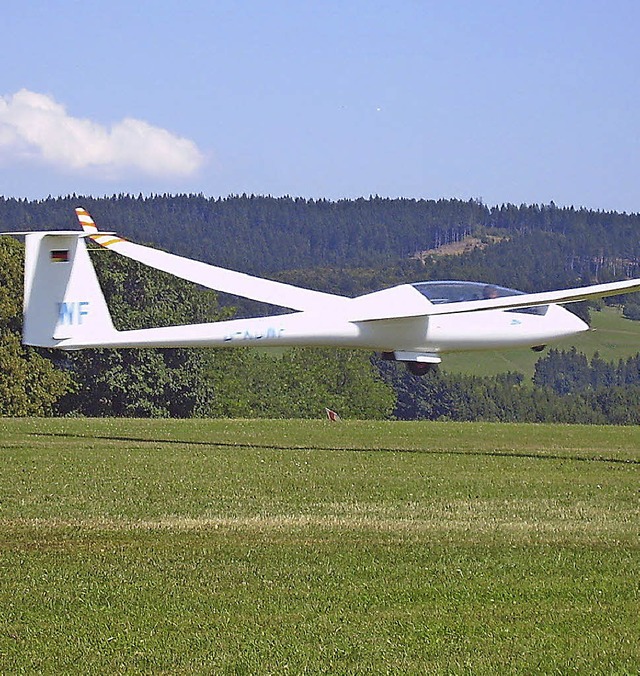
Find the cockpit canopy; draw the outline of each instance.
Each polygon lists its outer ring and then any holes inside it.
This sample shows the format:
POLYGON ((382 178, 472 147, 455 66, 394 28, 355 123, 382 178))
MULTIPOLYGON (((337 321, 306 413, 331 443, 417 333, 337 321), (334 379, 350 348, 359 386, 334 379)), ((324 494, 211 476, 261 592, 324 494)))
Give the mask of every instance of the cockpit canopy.
MULTIPOLYGON (((478 282, 462 281, 426 281, 411 285, 434 304, 440 304, 470 301, 509 296, 524 295, 524 292, 500 286, 478 282)), ((538 306, 536 307, 520 308, 516 310, 508 310, 514 312, 521 312, 540 315, 545 315, 549 306, 538 306)))

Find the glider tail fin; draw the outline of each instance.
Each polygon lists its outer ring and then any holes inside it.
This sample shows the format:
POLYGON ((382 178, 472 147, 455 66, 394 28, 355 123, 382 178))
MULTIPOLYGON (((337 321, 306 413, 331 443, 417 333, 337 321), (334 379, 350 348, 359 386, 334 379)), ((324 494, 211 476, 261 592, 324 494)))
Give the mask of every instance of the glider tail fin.
POLYGON ((72 348, 103 342, 115 333, 109 310, 85 244, 85 234, 68 232, 33 232, 25 235, 24 313, 23 343, 36 346, 72 348))

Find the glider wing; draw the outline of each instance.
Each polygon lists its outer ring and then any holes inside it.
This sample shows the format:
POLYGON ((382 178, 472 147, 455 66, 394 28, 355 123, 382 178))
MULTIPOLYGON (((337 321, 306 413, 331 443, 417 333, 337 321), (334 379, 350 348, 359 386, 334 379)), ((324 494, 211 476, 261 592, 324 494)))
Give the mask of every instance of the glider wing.
POLYGON ((160 270, 211 289, 278 306, 300 311, 327 310, 345 306, 351 299, 341 296, 302 288, 276 281, 260 278, 193 260, 130 242, 120 237, 100 232, 87 211, 79 207, 75 212, 81 225, 90 239, 101 246, 153 268, 160 270))
POLYGON ((432 304, 411 285, 400 285, 353 299, 342 296, 310 290, 214 266, 130 242, 113 234, 100 232, 91 217, 84 209, 79 208, 75 210, 86 236, 101 246, 152 267, 215 290, 300 311, 337 312, 348 321, 357 322, 400 319, 415 317, 447 315, 489 310, 509 310, 544 305, 569 303, 640 291, 640 279, 635 279, 561 290, 450 303, 432 304))
POLYGON ((563 304, 595 299, 640 291, 640 279, 627 280, 568 289, 486 299, 454 303, 434 304, 429 309, 429 315, 453 314, 496 309, 507 310, 553 304, 563 304))
POLYGON ((508 310, 552 304, 562 304, 594 299, 640 291, 640 279, 621 281, 563 290, 524 294, 469 301, 432 304, 411 285, 402 285, 353 299, 349 316, 350 321, 361 322, 456 314, 490 310, 508 310))

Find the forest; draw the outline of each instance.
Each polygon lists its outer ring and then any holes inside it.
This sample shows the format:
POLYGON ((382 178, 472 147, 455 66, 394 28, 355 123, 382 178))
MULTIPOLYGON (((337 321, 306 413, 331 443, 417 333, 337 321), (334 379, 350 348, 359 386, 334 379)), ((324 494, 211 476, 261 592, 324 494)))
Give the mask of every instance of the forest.
MULTIPOLYGON (((355 295, 399 283, 427 279, 472 279, 534 291, 640 276, 640 216, 543 205, 487 207, 478 201, 386 199, 377 197, 336 201, 245 196, 211 199, 201 195, 84 197, 74 195, 35 201, 0 198, 0 228, 4 231, 77 228, 73 208, 82 205, 91 212, 99 226, 138 241, 211 263, 335 293, 355 295), (463 253, 441 254, 441 246, 459 244, 463 253)), ((11 237, 0 239, 0 415, 64 415, 160 417, 319 417, 327 406, 346 418, 371 418, 548 421, 635 424, 640 416, 640 356, 611 363, 570 350, 550 350, 538 360, 533 383, 516 372, 492 377, 447 374, 446 369, 419 380, 399 366, 358 351, 302 348, 278 352, 247 350, 90 350, 73 353, 39 350, 20 345, 23 246, 11 237)), ((118 329, 218 319, 267 310, 241 300, 222 297, 118 257, 92 255, 118 329)), ((640 304, 635 296, 619 299, 628 318, 640 318, 640 304)), ((577 312, 586 318, 590 309, 583 305, 577 312)))

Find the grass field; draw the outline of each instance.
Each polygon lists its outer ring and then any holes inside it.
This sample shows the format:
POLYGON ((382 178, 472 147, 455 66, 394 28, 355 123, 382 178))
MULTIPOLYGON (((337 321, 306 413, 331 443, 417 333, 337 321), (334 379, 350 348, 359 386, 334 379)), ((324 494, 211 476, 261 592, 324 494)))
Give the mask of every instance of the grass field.
POLYGON ((103 673, 240 674, 265 673, 530 674, 537 673, 636 674, 640 672, 640 428, 440 423, 282 421, 5 420, 0 421, 0 673, 103 673))
MULTIPOLYGON (((592 330, 570 339, 556 343, 552 347, 568 350, 573 346, 590 357, 597 351, 604 360, 617 362, 620 358, 625 359, 640 352, 640 322, 623 318, 620 307, 605 307, 600 311, 591 312, 591 326, 592 330)), ((512 371, 524 373, 530 379, 533 375, 536 361, 547 353, 538 353, 526 348, 502 351, 486 352, 481 354, 463 353, 443 356, 443 369, 453 373, 465 373, 482 376, 491 375, 512 371)))

